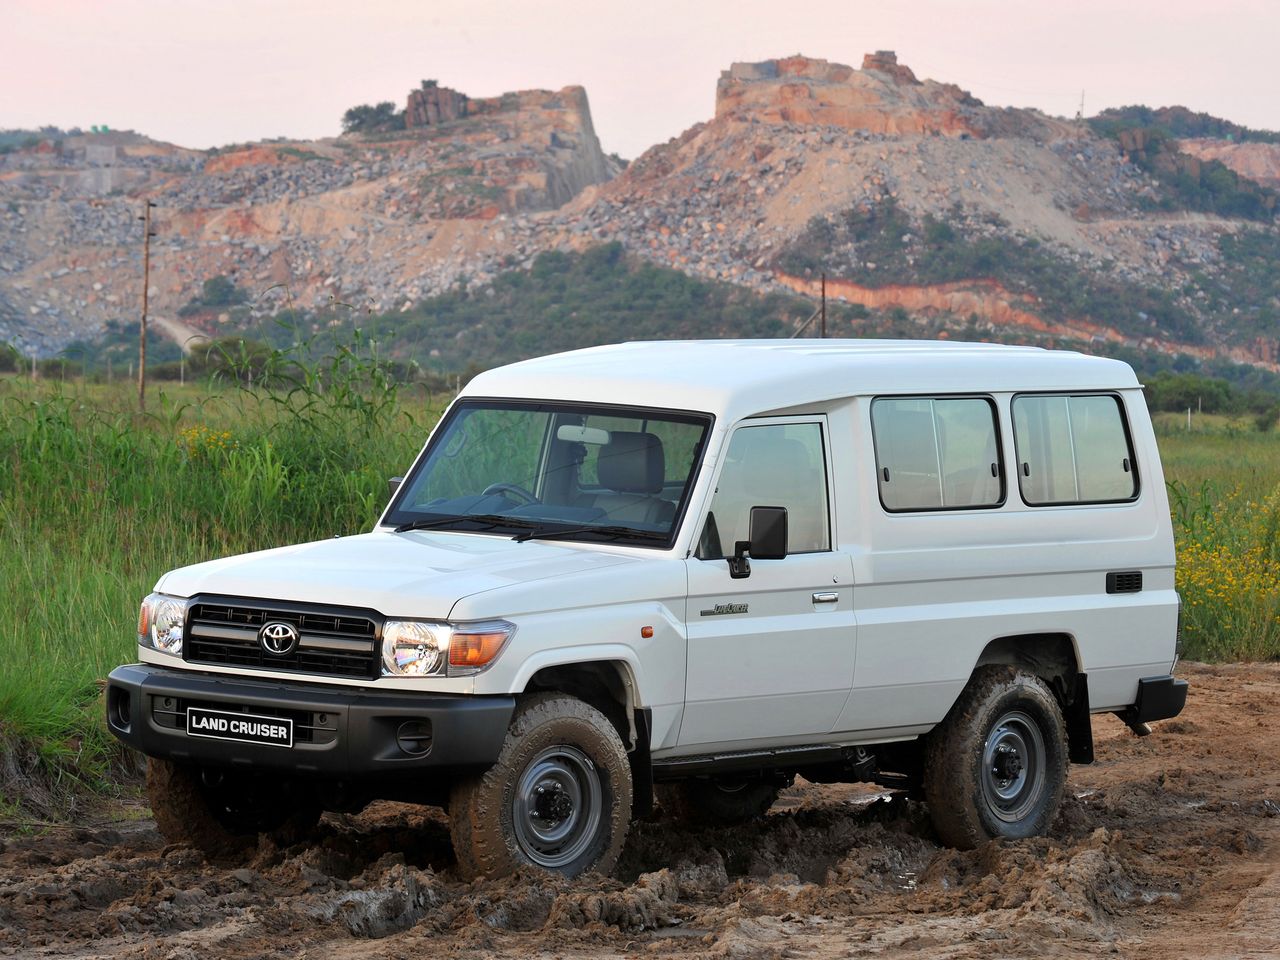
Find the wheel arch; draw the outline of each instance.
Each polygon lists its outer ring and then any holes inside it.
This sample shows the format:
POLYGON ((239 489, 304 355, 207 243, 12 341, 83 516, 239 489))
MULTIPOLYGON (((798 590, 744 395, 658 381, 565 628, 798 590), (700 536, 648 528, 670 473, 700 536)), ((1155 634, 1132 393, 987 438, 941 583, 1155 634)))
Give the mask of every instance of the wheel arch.
POLYGON ((1071 634, 1062 631, 1005 635, 989 641, 978 657, 973 669, 990 665, 1007 665, 1023 667, 1052 686, 1060 678, 1071 678, 1081 672, 1078 644, 1071 634))
POLYGON ((635 712, 640 706, 634 674, 629 663, 622 659, 595 659, 558 662, 540 667, 527 678, 519 692, 560 691, 572 695, 597 708, 613 722, 625 744, 634 749, 636 736, 635 712))
POLYGON ((1005 665, 1023 668, 1044 681, 1058 702, 1067 727, 1069 760, 1074 763, 1090 763, 1094 759, 1087 677, 1082 667, 1078 642, 1073 635, 1065 632, 1042 632, 1009 635, 993 639, 984 648, 974 665, 971 677, 982 667, 1005 665))

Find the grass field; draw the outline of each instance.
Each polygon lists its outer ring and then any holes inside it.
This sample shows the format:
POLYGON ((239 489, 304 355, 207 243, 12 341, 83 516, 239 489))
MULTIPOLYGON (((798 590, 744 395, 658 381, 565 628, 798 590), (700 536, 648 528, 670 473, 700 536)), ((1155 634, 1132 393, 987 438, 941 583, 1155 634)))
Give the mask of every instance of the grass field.
POLYGON ((1280 658, 1280 433, 1260 433, 1245 421, 1208 417, 1196 418, 1189 432, 1184 417, 1157 418, 1157 432, 1168 485, 1178 553, 1177 582, 1183 602, 1183 635, 1187 657, 1205 660, 1256 660, 1280 658))
POLYGON ((137 604, 166 569, 237 552, 368 530, 386 502, 388 477, 405 471, 445 402, 398 390, 354 365, 322 385, 302 383, 275 394, 206 387, 152 391, 147 415, 138 415, 133 387, 0 379, 0 689, 0 737, 34 746, 38 762, 55 767, 66 780, 97 780, 110 753, 101 717, 99 682, 113 667, 134 657, 137 604))
MULTIPOLYGON (((398 389, 350 355, 346 363, 298 373, 288 388, 273 393, 204 385, 153 391, 147 415, 138 415, 132 387, 0 378, 0 723, 0 742, 21 743, 36 764, 54 772, 68 785, 100 782, 113 752, 101 719, 99 682, 113 667, 134 657, 137 603, 166 569, 232 553, 368 530, 386 501, 386 478, 404 471, 448 398, 398 389)), ((1252 425, 1205 417, 1189 433, 1177 417, 1158 421, 1179 550, 1178 584, 1184 600, 1185 656, 1198 659, 1273 659, 1280 656, 1280 492, 1280 435, 1257 432, 1252 425)))

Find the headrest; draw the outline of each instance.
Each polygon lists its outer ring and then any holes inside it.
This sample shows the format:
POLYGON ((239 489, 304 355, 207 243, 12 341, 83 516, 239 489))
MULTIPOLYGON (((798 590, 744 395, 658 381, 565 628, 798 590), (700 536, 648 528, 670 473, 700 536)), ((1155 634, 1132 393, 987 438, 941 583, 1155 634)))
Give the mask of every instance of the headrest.
POLYGON ((645 432, 612 431, 609 443, 600 448, 597 461, 597 475, 602 487, 621 492, 655 494, 661 492, 665 474, 665 462, 662 442, 656 435, 645 432))

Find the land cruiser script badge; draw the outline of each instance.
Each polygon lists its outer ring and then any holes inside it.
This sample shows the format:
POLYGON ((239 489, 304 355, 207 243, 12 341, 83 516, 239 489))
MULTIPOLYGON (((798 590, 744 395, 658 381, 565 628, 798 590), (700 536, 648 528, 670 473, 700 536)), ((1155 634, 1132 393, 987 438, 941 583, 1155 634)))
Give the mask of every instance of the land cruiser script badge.
POLYGON ((266 623, 260 630, 258 637, 260 645, 267 653, 277 656, 285 656, 293 652, 299 641, 299 633, 296 627, 288 623, 275 621, 266 623))
POLYGON ((725 603, 716 605, 711 609, 705 609, 700 612, 700 616, 713 616, 743 614, 748 613, 748 604, 744 603, 725 603))

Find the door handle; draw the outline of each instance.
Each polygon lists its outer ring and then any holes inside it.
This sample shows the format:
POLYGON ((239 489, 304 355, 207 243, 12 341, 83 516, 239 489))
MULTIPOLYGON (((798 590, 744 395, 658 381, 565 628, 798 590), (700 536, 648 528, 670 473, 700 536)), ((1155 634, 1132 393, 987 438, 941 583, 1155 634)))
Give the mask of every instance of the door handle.
POLYGON ((812 594, 812 599, 814 603, 834 603, 839 601, 839 594, 836 592, 816 592, 812 594))

